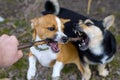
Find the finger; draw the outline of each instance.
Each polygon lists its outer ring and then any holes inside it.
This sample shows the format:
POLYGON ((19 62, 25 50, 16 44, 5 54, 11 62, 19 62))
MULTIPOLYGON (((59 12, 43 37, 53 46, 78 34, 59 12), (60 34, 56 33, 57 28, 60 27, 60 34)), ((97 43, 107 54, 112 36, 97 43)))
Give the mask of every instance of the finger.
POLYGON ((5 39, 9 38, 9 36, 5 34, 3 34, 0 39, 2 40, 5 39))
POLYGON ((9 37, 7 34, 3 34, 1 37, 9 37))
POLYGON ((18 60, 23 57, 23 52, 20 50, 19 50, 16 55, 16 60, 18 60))
POLYGON ((10 40, 12 41, 17 45, 19 45, 19 43, 16 37, 17 36, 10 36, 10 40))
POLYGON ((21 50, 19 50, 15 56, 13 64, 14 63, 15 63, 22 58, 23 54, 21 50))

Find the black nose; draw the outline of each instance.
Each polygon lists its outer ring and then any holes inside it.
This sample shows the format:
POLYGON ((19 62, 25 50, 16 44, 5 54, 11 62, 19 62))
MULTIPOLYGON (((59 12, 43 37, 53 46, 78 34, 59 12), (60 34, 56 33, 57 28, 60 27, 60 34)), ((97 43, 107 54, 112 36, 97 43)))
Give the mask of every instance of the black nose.
POLYGON ((65 43, 68 41, 68 37, 62 37, 62 41, 65 43))

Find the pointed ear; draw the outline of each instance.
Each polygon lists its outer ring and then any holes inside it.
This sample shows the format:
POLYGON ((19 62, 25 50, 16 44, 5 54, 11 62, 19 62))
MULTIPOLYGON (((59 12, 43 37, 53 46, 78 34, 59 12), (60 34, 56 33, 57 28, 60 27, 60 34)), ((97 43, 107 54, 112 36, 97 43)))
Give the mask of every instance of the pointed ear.
POLYGON ((105 30, 107 30, 114 24, 115 18, 113 15, 111 15, 107 17, 103 20, 103 25, 105 28, 105 30))
POLYGON ((61 18, 60 20, 61 20, 63 24, 64 24, 70 21, 70 19, 65 19, 61 18))

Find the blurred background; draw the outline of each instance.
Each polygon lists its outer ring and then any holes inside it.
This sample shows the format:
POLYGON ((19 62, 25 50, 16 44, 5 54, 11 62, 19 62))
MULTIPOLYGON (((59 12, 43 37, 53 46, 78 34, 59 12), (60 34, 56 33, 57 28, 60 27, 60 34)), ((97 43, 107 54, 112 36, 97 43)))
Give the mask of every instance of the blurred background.
MULTIPOLYGON (((31 38, 32 29, 31 31, 30 20, 33 18, 42 16, 41 15, 41 11, 44 10, 44 6, 45 0, 0 0, 0 35, 4 34, 15 35, 16 35, 20 43, 26 43, 30 41, 31 41, 32 37, 31 38)), ((107 16, 113 14, 115 17, 115 21, 114 25, 110 29, 113 34, 114 34, 117 41, 117 52, 116 56, 112 62, 108 65, 110 71, 110 75, 106 78, 103 78, 97 75, 97 72, 95 67, 94 66, 90 67, 93 68, 92 71, 93 72, 92 79, 90 80, 120 80, 120 0, 92 0, 89 16, 87 13, 87 10, 88 0, 58 0, 60 4, 61 7, 64 7, 79 13, 85 16, 87 16, 94 19, 101 20, 105 18, 107 16)), ((0 80, 26 80, 26 76, 28 65, 28 55, 29 49, 25 49, 27 50, 23 50, 24 54, 24 57, 18 62, 12 66, 8 68, 0 68, 0 80)), ((81 80, 81 75, 76 66, 72 64, 68 65, 67 64, 63 70, 62 69, 61 76, 61 80, 81 80)), ((42 67, 39 63, 37 66, 37 74, 35 78, 35 80, 51 80, 51 78, 52 68, 50 68, 42 67)))

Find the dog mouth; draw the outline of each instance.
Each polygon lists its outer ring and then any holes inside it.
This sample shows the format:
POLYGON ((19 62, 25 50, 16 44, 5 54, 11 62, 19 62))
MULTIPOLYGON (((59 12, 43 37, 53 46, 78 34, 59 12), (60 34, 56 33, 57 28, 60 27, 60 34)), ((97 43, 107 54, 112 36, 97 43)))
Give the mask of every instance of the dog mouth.
POLYGON ((50 46, 53 52, 58 53, 60 50, 58 46, 58 42, 51 39, 47 39, 48 46, 50 46))
POLYGON ((78 42, 78 45, 81 50, 85 50, 88 49, 89 39, 89 38, 85 32, 81 31, 77 31, 76 33, 80 39, 78 42))

